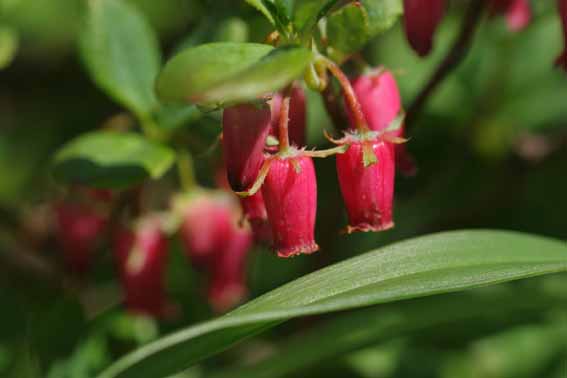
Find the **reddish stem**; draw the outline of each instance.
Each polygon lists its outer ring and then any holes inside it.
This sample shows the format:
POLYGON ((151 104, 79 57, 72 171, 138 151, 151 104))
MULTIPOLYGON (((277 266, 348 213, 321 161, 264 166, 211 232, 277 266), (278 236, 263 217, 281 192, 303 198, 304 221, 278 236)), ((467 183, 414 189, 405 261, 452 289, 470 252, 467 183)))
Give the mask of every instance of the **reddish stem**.
POLYGON ((291 92, 292 86, 290 85, 283 90, 282 96, 282 100, 280 109, 279 124, 278 123, 279 151, 284 152, 288 150, 290 146, 288 131, 289 115, 290 102, 291 92))
POLYGON ((355 94, 351 84, 349 80, 339 66, 329 59, 325 59, 325 63, 329 70, 336 78, 339 82, 342 88, 345 98, 347 104, 355 120, 357 130, 364 132, 368 131, 368 127, 364 115, 362 111, 361 106, 355 94))

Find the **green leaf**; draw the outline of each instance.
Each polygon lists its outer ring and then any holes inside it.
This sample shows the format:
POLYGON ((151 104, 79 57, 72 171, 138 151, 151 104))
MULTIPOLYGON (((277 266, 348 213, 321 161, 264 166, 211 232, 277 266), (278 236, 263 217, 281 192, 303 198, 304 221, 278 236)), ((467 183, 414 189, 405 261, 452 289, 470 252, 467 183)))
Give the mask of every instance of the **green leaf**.
POLYGON ((139 116, 148 115, 157 105, 153 85, 160 66, 160 53, 156 35, 144 18, 134 7, 121 0, 94 0, 88 2, 89 8, 86 26, 80 35, 80 51, 86 67, 95 83, 118 102, 139 116))
POLYGON ((202 104, 210 104, 253 100, 264 94, 281 88, 302 74, 312 57, 311 52, 303 48, 291 47, 286 47, 275 49, 267 45, 247 43, 211 43, 186 50, 168 62, 158 78, 157 87, 158 96, 164 101, 173 102, 187 101, 202 104))
POLYGON ((84 134, 65 145, 56 155, 54 161, 54 175, 57 179, 67 183, 88 185, 98 187, 120 188, 138 184, 148 178, 156 179, 162 176, 174 162, 175 155, 173 151, 167 147, 149 140, 138 134, 132 133, 95 132, 84 134))
POLYGON ((302 75, 312 58, 312 52, 306 49, 295 47, 282 47, 273 51, 258 62, 244 71, 223 82, 218 84, 199 94, 195 97, 198 102, 203 103, 220 103, 250 101, 256 99, 260 96, 265 94, 282 88, 302 75))
POLYGON ((368 20, 369 34, 371 38, 386 31, 393 26, 398 19, 403 13, 403 5, 401 0, 360 0, 368 15, 368 20))
POLYGON ((419 332, 430 331, 438 331, 442 326, 470 327, 472 322, 480 322, 492 324, 497 327, 501 327, 520 317, 525 317, 525 321, 533 321, 533 314, 540 314, 559 304, 563 306, 567 306, 567 299, 545 294, 545 290, 524 290, 520 298, 515 288, 508 286, 494 292, 486 292, 479 290, 418 299, 345 314, 294 337, 279 348, 277 353, 250 366, 235 367, 213 374, 211 378, 245 377, 250 378, 274 378, 297 375, 299 371, 335 357, 342 356, 365 347, 419 332))
POLYGON ((246 304, 223 317, 176 332, 127 355, 101 374, 100 378, 152 377, 163 376, 179 371, 207 357, 226 349, 235 343, 291 318, 331 312, 418 297, 458 291, 481 286, 567 270, 567 248, 564 242, 541 237, 512 232, 481 230, 447 232, 421 237, 394 244, 333 265, 289 283, 246 304))
POLYGON ((246 43, 219 42, 201 45, 196 47, 186 49, 168 61, 158 77, 156 85, 157 95, 165 102, 180 102, 189 101, 199 94, 237 75, 259 61, 263 57, 273 50, 272 46, 262 44, 246 43))
POLYGON ((403 13, 403 7, 400 0, 362 0, 358 3, 349 4, 332 13, 328 18, 327 31, 330 46, 339 52, 347 55, 355 52, 359 50, 372 38, 384 32, 393 26, 397 20, 403 13))
POLYGON ((203 114, 195 105, 167 105, 160 107, 159 111, 155 114, 156 124, 161 128, 168 131, 172 131, 174 130, 195 122, 201 118, 203 114))
POLYGON ((39 314, 35 314, 30 322, 31 338, 34 348, 38 355, 41 366, 46 370, 49 365, 54 361, 65 357, 69 355, 79 341, 86 326, 86 320, 81 306, 78 302, 68 299, 63 299, 53 304, 51 308, 42 310, 39 314))
POLYGON ((285 31, 287 26, 290 22, 288 15, 288 10, 285 4, 278 0, 262 0, 264 6, 269 10, 271 14, 274 19, 276 27, 281 31, 285 31))
POLYGON ((246 2, 258 10, 273 24, 275 24, 275 21, 269 9, 265 6, 264 1, 260 0, 246 0, 246 2))
POLYGON ((4 69, 10 65, 15 57, 18 51, 19 45, 19 36, 16 30, 10 27, 6 26, 0 25, 0 70, 4 69))
POLYGON ((324 17, 329 10, 339 1, 337 0, 303 0, 298 3, 295 8, 293 21, 295 26, 300 32, 304 40, 305 40, 311 36, 311 31, 320 19, 324 17))
POLYGON ((358 51, 367 43, 369 36, 368 15, 365 9, 358 4, 350 4, 332 13, 328 18, 327 27, 327 33, 329 44, 332 48, 345 54, 349 54, 358 51))
POLYGON ((291 17, 294 0, 246 0, 246 2, 260 11, 282 34, 287 35, 291 22, 291 17))

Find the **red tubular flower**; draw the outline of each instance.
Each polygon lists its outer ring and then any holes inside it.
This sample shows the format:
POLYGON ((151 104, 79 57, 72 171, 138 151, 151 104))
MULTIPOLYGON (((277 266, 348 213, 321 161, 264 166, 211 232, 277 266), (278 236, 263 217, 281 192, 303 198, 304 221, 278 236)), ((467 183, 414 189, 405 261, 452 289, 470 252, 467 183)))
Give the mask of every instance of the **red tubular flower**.
POLYGON ((114 244, 114 251, 125 296, 125 305, 129 311, 155 316, 163 316, 166 306, 163 277, 167 250, 167 241, 161 229, 159 221, 155 219, 146 219, 133 230, 122 228, 116 236, 114 244))
POLYGON ((515 32, 523 30, 530 23, 532 16, 532 12, 528 0, 490 0, 490 10, 493 15, 498 14, 504 14, 506 17, 507 25, 509 30, 515 32))
MULTIPOLYGON (((294 85, 291 91, 289 121, 288 126, 290 143, 298 147, 302 147, 306 145, 306 103, 304 89, 300 86, 294 85)), ((277 137, 278 133, 278 126, 280 114, 280 108, 282 99, 280 93, 275 93, 271 101, 271 129, 270 134, 277 137)))
POLYGON ((317 198, 316 178, 312 159, 298 151, 293 151, 292 156, 284 157, 278 156, 274 157, 268 174, 262 187, 262 192, 265 202, 269 220, 272 228, 272 234, 274 241, 274 248, 279 257, 289 257, 300 254, 307 254, 316 252, 319 248, 314 239, 314 231, 316 214, 317 198))
POLYGON ((395 165, 393 149, 389 143, 383 141, 376 140, 372 141, 353 141, 346 153, 337 155, 336 159, 337 169, 340 187, 347 210, 349 221, 346 231, 350 233, 356 231, 382 231, 393 227, 392 213, 394 189, 395 165), (374 152, 378 162, 365 167, 364 163, 364 151, 366 143, 367 153, 374 152))
POLYGON ((404 0, 404 15, 406 36, 411 46, 420 56, 424 56, 428 55, 432 47, 434 34, 439 24, 443 17, 445 9, 445 0, 404 0))
POLYGON ((557 0, 558 9, 562 24, 563 30, 564 45, 564 49, 562 53, 558 57, 555 62, 556 66, 560 67, 562 69, 567 72, 567 0, 557 0))
MULTIPOLYGON (((393 74, 389 71, 384 69, 378 69, 375 73, 359 76, 352 81, 352 86, 359 101, 364 115, 370 129, 374 131, 384 131, 399 114, 401 110, 401 100, 399 90, 393 74)), ((404 128, 400 128, 395 134, 397 136, 402 136, 404 128)), ((356 124, 349 112, 350 121, 351 125, 356 124)))
MULTIPOLYGON (((352 82, 352 86, 359 101, 364 115, 369 127, 372 131, 384 131, 392 123, 402 110, 401 99, 398 87, 395 79, 393 75, 390 71, 383 69, 378 69, 374 73, 357 77, 352 82)), ((396 155, 396 162, 400 171, 407 176, 414 176, 417 170, 414 159, 407 150, 405 144, 399 144, 394 146, 396 155)), ((396 137, 404 137, 404 124, 399 129, 390 133, 396 137)), ((348 111, 351 126, 355 124, 354 119, 348 111)))
POLYGON ((242 104, 226 108, 223 113, 223 146, 225 163, 227 168, 228 180, 233 190, 238 191, 242 191, 246 190, 253 184, 256 179, 261 166, 264 160, 263 152, 266 138, 270 130, 270 109, 267 107, 260 107, 250 104, 242 104))
MULTIPOLYGON (((259 242, 271 243, 271 231, 267 216, 267 213, 261 192, 257 192, 255 195, 244 198, 240 198, 241 209, 244 217, 251 225, 255 240, 259 242)), ((230 187, 228 183, 226 170, 224 166, 221 166, 217 171, 215 175, 215 180, 218 187, 223 189, 230 190, 230 187)))
POLYGON ((530 5, 527 0, 514 0, 507 11, 506 15, 508 27, 511 31, 520 31, 527 27, 530 22, 532 17, 532 13, 530 5))
POLYGON ((246 276, 246 258, 252 246, 252 234, 248 228, 239 228, 234 224, 229 234, 224 241, 224 246, 217 256, 213 267, 208 296, 209 301, 216 312, 224 312, 239 303, 247 295, 246 276))
POLYGON ((90 269, 92 261, 93 254, 96 248, 96 243, 107 224, 107 220, 99 213, 85 205, 64 202, 56 205, 55 210, 57 231, 56 232, 57 238, 63 252, 65 264, 70 271, 80 274, 84 274, 90 269))
POLYGON ((187 255, 196 266, 202 268, 208 268, 213 263, 215 256, 222 247, 224 240, 230 233, 235 217, 233 208, 226 198, 215 195, 201 194, 189 199, 182 206, 182 210, 183 222, 180 229, 181 238, 187 255))
POLYGON ((240 199, 240 201, 244 216, 250 224, 256 241, 261 242, 270 242, 272 241, 270 226, 268 220, 267 211, 261 190, 252 196, 240 199))

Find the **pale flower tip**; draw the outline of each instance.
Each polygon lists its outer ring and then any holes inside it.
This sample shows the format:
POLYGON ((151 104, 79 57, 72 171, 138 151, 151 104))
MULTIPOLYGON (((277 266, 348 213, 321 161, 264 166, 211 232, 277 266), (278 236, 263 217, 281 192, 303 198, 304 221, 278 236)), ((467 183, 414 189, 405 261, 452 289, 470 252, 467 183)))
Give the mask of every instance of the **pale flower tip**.
POLYGON ((288 249, 278 249, 276 252, 277 256, 281 258, 289 258, 297 256, 304 254, 307 255, 312 254, 316 252, 320 249, 316 242, 312 242, 310 243, 288 249))

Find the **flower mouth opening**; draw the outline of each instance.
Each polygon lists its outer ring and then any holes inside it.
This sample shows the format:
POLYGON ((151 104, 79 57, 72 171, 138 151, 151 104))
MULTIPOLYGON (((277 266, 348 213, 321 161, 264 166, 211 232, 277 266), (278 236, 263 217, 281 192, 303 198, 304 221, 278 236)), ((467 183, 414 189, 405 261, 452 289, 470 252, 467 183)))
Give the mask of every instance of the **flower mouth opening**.
POLYGON ((395 227, 394 222, 389 222, 385 224, 373 225, 369 223, 360 223, 356 225, 348 225, 340 232, 343 234, 351 234, 357 232, 375 232, 386 231, 391 229, 395 227))
POLYGON ((293 257, 304 254, 308 255, 316 252, 320 249, 318 245, 315 241, 291 247, 281 248, 277 248, 276 252, 278 257, 284 258, 288 258, 293 257))

